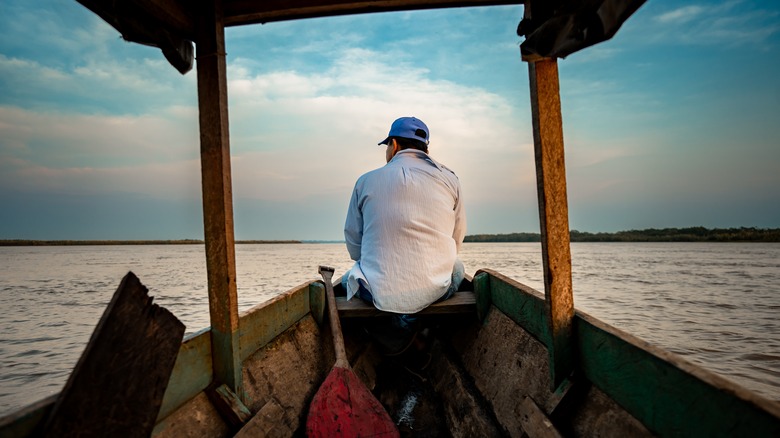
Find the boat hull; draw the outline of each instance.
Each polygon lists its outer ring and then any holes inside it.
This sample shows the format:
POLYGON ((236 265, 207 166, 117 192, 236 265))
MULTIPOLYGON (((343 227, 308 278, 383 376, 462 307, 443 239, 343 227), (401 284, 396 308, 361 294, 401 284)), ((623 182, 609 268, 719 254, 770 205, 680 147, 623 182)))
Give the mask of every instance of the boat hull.
MULTIPOLYGON (((431 364, 422 372, 381 354, 362 327, 366 318, 341 318, 348 357, 357 375, 385 406, 404 436, 519 436, 532 431, 570 436, 725 436, 780 436, 780 406, 670 353, 650 345, 579 311, 575 315, 574 335, 578 353, 576 371, 560 387, 551 388, 545 304, 541 293, 493 271, 479 271, 467 285, 476 296, 476 311, 468 314, 440 312, 423 317, 430 331, 431 364)), ((158 437, 201 436, 302 436, 310 402, 335 361, 324 311, 324 286, 319 282, 306 283, 243 313, 240 318, 240 345, 244 393, 240 397, 251 417, 246 424, 236 424, 218 410, 213 396, 210 334, 208 328, 190 337, 182 344, 153 434, 158 437)), ((51 398, 4 419, 0 424, 1 436, 31 436, 45 417, 55 399, 51 398)))

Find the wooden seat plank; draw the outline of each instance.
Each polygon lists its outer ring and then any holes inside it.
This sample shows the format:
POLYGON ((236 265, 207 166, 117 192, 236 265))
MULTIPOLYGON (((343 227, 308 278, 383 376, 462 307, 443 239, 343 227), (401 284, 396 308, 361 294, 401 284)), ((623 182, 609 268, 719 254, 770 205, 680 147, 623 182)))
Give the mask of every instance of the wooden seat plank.
MULTIPOLYGON (((476 301, 474 293, 470 291, 461 291, 454 294, 450 299, 432 304, 418 313, 419 315, 442 314, 472 313, 476 311, 476 301)), ((386 315, 387 312, 380 311, 370 304, 356 297, 348 301, 345 297, 336 297, 336 302, 340 318, 372 317, 386 315)))

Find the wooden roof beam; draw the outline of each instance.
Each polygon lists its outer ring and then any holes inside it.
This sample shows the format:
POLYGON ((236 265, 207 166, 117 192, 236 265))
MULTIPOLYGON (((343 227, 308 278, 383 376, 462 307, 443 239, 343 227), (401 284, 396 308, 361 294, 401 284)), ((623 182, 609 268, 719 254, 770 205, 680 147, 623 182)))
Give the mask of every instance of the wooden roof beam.
POLYGON ((366 13, 440 8, 524 4, 524 0, 364 0, 360 1, 338 0, 301 0, 297 1, 277 0, 269 0, 261 2, 253 0, 226 0, 224 4, 225 20, 225 25, 230 26, 308 18, 366 13))
POLYGON ((194 40, 195 28, 192 7, 185 6, 181 0, 120 0, 109 2, 98 0, 76 0, 116 28, 115 24, 120 20, 122 15, 131 15, 138 21, 149 23, 155 22, 169 30, 189 40, 194 40))

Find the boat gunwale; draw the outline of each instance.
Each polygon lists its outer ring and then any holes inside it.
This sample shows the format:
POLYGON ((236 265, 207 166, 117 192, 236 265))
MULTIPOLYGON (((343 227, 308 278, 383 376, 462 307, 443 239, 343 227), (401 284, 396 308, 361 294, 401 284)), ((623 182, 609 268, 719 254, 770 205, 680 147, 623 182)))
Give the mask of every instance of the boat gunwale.
MULTIPOLYGON (((699 425, 706 419, 715 434, 727 432, 726 425, 740 424, 749 428, 763 423, 764 430, 780 433, 780 402, 771 400, 688 360, 682 356, 651 344, 585 312, 575 309, 574 327, 574 339, 578 354, 576 372, 592 383, 655 433, 666 434, 707 435, 699 425), (702 421, 692 421, 691 411, 700 416, 702 421), (706 415, 713 412, 722 412, 717 417, 706 415), (618 355, 616 364, 608 362, 618 355)), ((545 307, 544 297, 534 289, 491 269, 480 269, 475 275, 475 285, 482 283, 482 287, 476 288, 478 296, 488 293, 490 303, 537 339, 549 350, 550 337, 546 322, 546 312, 539 311, 545 307), (517 291, 517 298, 502 299, 501 283, 517 291), (486 287, 482 278, 476 278, 483 273, 489 277, 486 287)))
MULTIPOLYGON (((651 344, 582 311, 575 310, 575 341, 579 350, 592 349, 594 344, 609 345, 597 354, 581 354, 577 375, 572 377, 574 385, 581 375, 650 429, 660 433, 690 432, 682 422, 683 418, 691 422, 686 412, 678 412, 677 419, 669 430, 669 415, 662 415, 666 406, 643 397, 641 407, 636 404, 636 386, 624 386, 635 381, 628 377, 637 369, 655 371, 658 375, 645 376, 645 382, 652 382, 653 388, 668 386, 670 381, 699 387, 701 398, 679 404, 687 407, 696 403, 714 403, 720 407, 724 403, 741 416, 748 412, 748 420, 765 418, 766 427, 772 428, 780 417, 780 405, 678 355, 651 344), (630 360, 611 366, 599 358, 615 352, 629 356, 630 360), (629 392, 628 396, 615 381, 614 369, 623 369, 618 379, 629 392)), ((318 279, 300 284, 239 314, 242 362, 309 314, 314 317, 318 311, 316 297, 324 292, 324 287, 318 279)), ((546 329, 545 301, 537 290, 491 269, 479 269, 474 276, 474 286, 478 301, 487 297, 493 307, 507 316, 523 329, 549 349, 549 333, 546 329)), ((157 421, 158 424, 212 384, 210 328, 205 328, 185 338, 176 361, 157 421)), ((0 432, 16 431, 15 436, 24 436, 34 431, 56 399, 55 394, 0 419, 0 432)), ((663 394, 681 394, 672 387, 656 392, 656 399, 663 400, 663 394)), ((712 411, 712 407, 697 410, 701 416, 712 411)), ((729 415, 719 415, 720 422, 729 415)))

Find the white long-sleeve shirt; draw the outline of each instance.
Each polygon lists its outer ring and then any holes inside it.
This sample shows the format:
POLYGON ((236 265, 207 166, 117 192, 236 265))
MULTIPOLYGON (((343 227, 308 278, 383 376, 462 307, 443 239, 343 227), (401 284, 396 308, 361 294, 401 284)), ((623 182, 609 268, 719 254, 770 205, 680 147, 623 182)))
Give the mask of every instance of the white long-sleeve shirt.
POLYGON ((459 181, 454 173, 419 150, 407 149, 400 151, 384 166, 362 175, 356 183, 350 203, 345 224, 345 240, 351 258, 357 262, 349 272, 347 286, 349 299, 358 291, 358 278, 365 280, 374 299, 374 305, 380 310, 397 313, 416 313, 440 298, 450 285, 453 266, 466 231, 466 220, 459 181))

